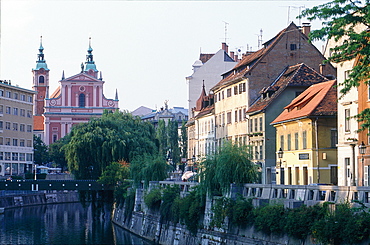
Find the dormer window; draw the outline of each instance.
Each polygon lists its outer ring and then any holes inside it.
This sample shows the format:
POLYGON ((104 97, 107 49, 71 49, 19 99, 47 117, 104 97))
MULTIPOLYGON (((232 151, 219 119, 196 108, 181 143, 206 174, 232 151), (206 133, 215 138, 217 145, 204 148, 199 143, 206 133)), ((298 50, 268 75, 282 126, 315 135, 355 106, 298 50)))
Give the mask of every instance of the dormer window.
POLYGON ((290 44, 290 50, 296 50, 297 48, 297 44, 290 44))

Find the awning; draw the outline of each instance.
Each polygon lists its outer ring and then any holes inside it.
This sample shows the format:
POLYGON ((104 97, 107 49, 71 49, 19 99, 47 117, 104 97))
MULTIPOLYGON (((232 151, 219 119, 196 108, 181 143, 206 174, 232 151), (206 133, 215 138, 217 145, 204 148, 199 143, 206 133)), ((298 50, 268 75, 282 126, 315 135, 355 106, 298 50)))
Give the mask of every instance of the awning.
POLYGON ((187 180, 194 175, 196 175, 196 173, 191 171, 187 171, 182 175, 181 179, 183 180, 187 180))

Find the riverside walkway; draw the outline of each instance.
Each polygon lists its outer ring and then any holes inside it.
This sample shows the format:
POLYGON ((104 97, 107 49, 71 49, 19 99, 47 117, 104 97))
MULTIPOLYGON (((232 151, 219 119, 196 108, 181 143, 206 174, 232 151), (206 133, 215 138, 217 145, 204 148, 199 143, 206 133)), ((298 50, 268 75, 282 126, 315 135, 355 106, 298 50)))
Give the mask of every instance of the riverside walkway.
POLYGON ((33 191, 50 190, 79 190, 83 191, 92 190, 113 190, 115 186, 110 186, 98 183, 96 180, 0 180, 0 190, 29 190, 33 191))
MULTIPOLYGON (((309 206, 325 202, 339 203, 348 202, 352 203, 355 202, 360 202, 370 208, 370 186, 345 186, 323 185, 279 185, 245 184, 241 187, 231 186, 229 196, 234 197, 239 194, 246 198, 253 198, 254 204, 257 206, 267 202, 284 203, 285 207, 293 208, 302 204, 309 206)), ((180 186, 183 193, 188 192, 192 187, 197 185, 197 183, 190 182, 170 181, 160 181, 152 184, 164 187, 175 184, 180 186)))

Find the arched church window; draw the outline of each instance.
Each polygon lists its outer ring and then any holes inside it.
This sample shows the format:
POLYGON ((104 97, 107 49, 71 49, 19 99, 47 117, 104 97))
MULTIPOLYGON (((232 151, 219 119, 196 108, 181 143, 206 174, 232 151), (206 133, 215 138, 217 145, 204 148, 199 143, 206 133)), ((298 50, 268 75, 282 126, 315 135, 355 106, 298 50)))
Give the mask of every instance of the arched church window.
POLYGON ((44 83, 44 76, 39 76, 39 83, 44 83))
POLYGON ((85 94, 81 93, 79 96, 79 107, 85 107, 85 94))

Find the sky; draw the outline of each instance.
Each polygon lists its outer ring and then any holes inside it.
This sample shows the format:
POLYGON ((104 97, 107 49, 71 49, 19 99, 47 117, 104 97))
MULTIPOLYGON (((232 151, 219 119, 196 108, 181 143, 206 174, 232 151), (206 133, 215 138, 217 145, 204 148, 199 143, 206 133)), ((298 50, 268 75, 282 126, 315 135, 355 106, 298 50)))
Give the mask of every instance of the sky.
MULTIPOLYGON (((104 89, 105 97, 114 99, 116 88, 118 92, 120 109, 132 111, 141 106, 158 109, 164 105, 164 101, 168 100, 168 107, 187 107, 188 90, 185 77, 192 75, 192 65, 199 57, 200 53, 216 53, 221 47, 221 43, 226 41, 230 51, 258 50, 258 37, 262 32, 262 41, 268 41, 293 20, 297 25, 308 21, 295 19, 300 10, 328 2, 327 0, 316 1, 310 0, 280 1, 276 0, 244 1, 145 1, 61 0, 0 0, 1 7, 0 52, 0 80, 11 80, 12 84, 32 90, 32 69, 36 67, 37 56, 41 35, 45 58, 50 72, 50 95, 59 85, 63 71, 67 77, 80 73, 81 63, 85 62, 90 36, 95 63, 105 82, 104 89)), ((313 30, 321 27, 321 21, 311 22, 313 30)), ((323 43, 316 43, 317 49, 322 50, 323 43)))

